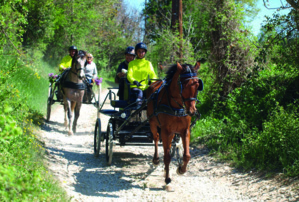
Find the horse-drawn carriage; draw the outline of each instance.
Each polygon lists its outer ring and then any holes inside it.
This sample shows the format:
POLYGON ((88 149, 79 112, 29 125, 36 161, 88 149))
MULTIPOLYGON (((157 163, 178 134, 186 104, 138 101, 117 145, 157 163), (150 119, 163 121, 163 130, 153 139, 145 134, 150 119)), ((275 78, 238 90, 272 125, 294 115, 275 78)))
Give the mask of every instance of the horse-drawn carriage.
MULTIPOLYGON (((112 161, 113 151, 113 146, 116 145, 124 146, 125 145, 134 145, 138 144, 143 145, 149 145, 153 146, 154 139, 150 129, 149 121, 148 121, 146 113, 147 103, 145 97, 142 106, 138 107, 136 100, 137 95, 129 88, 130 84, 123 79, 121 82, 125 82, 127 98, 124 100, 116 100, 117 97, 115 91, 119 88, 108 88, 108 92, 102 103, 99 108, 99 112, 102 114, 110 117, 107 126, 107 130, 102 131, 101 123, 101 118, 97 118, 94 135, 94 150, 95 156, 99 156, 101 148, 101 142, 105 143, 104 147, 106 158, 107 164, 111 165, 112 161), (113 109, 103 109, 103 106, 107 103, 105 102, 109 102, 113 109)), ((182 154, 182 146, 179 135, 177 133, 173 139, 172 146, 172 155, 174 155, 176 150, 177 158, 181 164, 182 154)))
POLYGON ((198 91, 203 90, 203 85, 202 80, 197 77, 197 72, 201 63, 197 62, 195 67, 187 64, 181 65, 178 63, 169 68, 165 79, 154 81, 148 81, 150 85, 146 92, 146 96, 143 100, 141 107, 137 105, 136 99, 136 95, 130 90, 129 83, 126 83, 127 98, 123 100, 116 100, 116 94, 111 87, 99 109, 99 113, 110 116, 106 131, 102 131, 100 118, 97 119, 94 134, 94 150, 95 156, 99 156, 101 148, 101 142, 105 142, 105 150, 106 160, 108 165, 112 164, 113 148, 114 145, 125 145, 133 143, 154 143, 155 149, 153 160, 154 165, 159 165, 158 146, 158 142, 162 142, 164 151, 165 177, 166 186, 172 181, 169 177, 169 166, 171 158, 175 155, 178 161, 178 165, 177 174, 184 174, 186 171, 187 164, 191 157, 189 153, 190 128, 200 116, 196 109, 196 104, 198 91), (103 107, 108 98, 113 109, 103 109, 103 107), (195 117, 191 124, 191 116, 195 117))

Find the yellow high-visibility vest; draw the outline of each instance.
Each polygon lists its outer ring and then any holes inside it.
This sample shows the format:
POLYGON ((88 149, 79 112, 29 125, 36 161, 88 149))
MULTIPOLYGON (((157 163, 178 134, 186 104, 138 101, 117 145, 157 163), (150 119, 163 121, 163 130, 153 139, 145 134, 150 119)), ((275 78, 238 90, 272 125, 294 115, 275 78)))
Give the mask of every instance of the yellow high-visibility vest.
POLYGON ((59 71, 62 72, 63 70, 63 68, 70 68, 72 63, 72 58, 69 54, 68 56, 65 56, 62 60, 59 66, 59 71))
MULTIPOLYGON (((157 79, 157 77, 153 67, 150 61, 144 59, 136 59, 130 62, 128 66, 127 78, 130 83, 132 83, 135 81, 141 82, 142 86, 138 87, 138 88, 142 90, 146 90, 149 87, 148 82, 148 75, 150 79, 157 79)), ((136 88, 138 86, 134 85, 129 86, 132 88, 136 88)))

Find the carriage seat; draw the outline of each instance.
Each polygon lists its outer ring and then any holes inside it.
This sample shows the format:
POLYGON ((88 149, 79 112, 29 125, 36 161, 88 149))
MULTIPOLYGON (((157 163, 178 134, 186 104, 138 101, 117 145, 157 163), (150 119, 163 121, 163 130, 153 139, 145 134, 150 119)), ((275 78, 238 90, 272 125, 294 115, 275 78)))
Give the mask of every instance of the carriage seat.
POLYGON ((112 107, 119 108, 124 108, 129 105, 127 101, 125 100, 111 100, 111 103, 112 107))
POLYGON ((130 83, 126 80, 128 79, 120 79, 120 82, 123 82, 123 96, 121 96, 120 95, 119 100, 111 100, 111 106, 117 108, 124 108, 131 104, 135 102, 137 98, 137 94, 133 91, 132 91, 130 87, 130 83))

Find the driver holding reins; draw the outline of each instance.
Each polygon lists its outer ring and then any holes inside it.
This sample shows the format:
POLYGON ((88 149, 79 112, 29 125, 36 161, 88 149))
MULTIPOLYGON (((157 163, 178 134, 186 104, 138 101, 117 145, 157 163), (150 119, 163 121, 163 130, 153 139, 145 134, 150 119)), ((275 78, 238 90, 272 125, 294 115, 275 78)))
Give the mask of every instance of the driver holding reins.
POLYGON ((138 43, 135 47, 135 51, 137 56, 137 58, 129 63, 128 67, 127 78, 130 83, 135 84, 130 86, 131 89, 137 93, 137 101, 136 99, 137 104, 137 108, 140 108, 141 104, 142 104, 143 92, 145 90, 149 87, 148 79, 157 79, 157 77, 151 62, 145 59, 145 55, 147 51, 147 47, 146 44, 142 43, 138 43))
POLYGON ((68 68, 70 68, 71 67, 72 59, 75 55, 77 52, 78 54, 78 50, 76 46, 70 46, 69 49, 69 55, 65 56, 62 60, 59 66, 59 71, 62 72, 68 68))
POLYGON ((78 50, 76 46, 73 45, 69 47, 69 55, 65 56, 61 61, 61 62, 59 66, 59 72, 62 74, 58 75, 58 76, 56 80, 56 85, 58 85, 58 89, 56 93, 57 99, 62 99, 62 95, 60 85, 59 86, 61 77, 62 79, 63 72, 67 69, 71 67, 72 63, 72 59, 77 53, 78 55, 78 50))

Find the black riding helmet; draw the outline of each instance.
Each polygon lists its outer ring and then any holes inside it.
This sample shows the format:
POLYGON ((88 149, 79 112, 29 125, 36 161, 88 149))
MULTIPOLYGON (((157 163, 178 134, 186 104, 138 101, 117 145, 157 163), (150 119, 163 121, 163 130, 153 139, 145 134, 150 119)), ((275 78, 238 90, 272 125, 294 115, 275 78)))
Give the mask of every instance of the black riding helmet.
POLYGON ((135 47, 135 49, 136 53, 138 49, 144 49, 147 53, 147 48, 146 43, 145 45, 142 41, 141 43, 138 43, 135 47))
POLYGON ((125 54, 127 54, 135 56, 135 52, 134 47, 130 46, 128 46, 125 51, 125 54))
POLYGON ((71 50, 78 50, 76 46, 70 46, 69 48, 69 52, 71 50))
POLYGON ((79 54, 78 53, 78 50, 76 46, 70 46, 69 49, 69 51, 74 50, 75 50, 75 55, 79 54))

